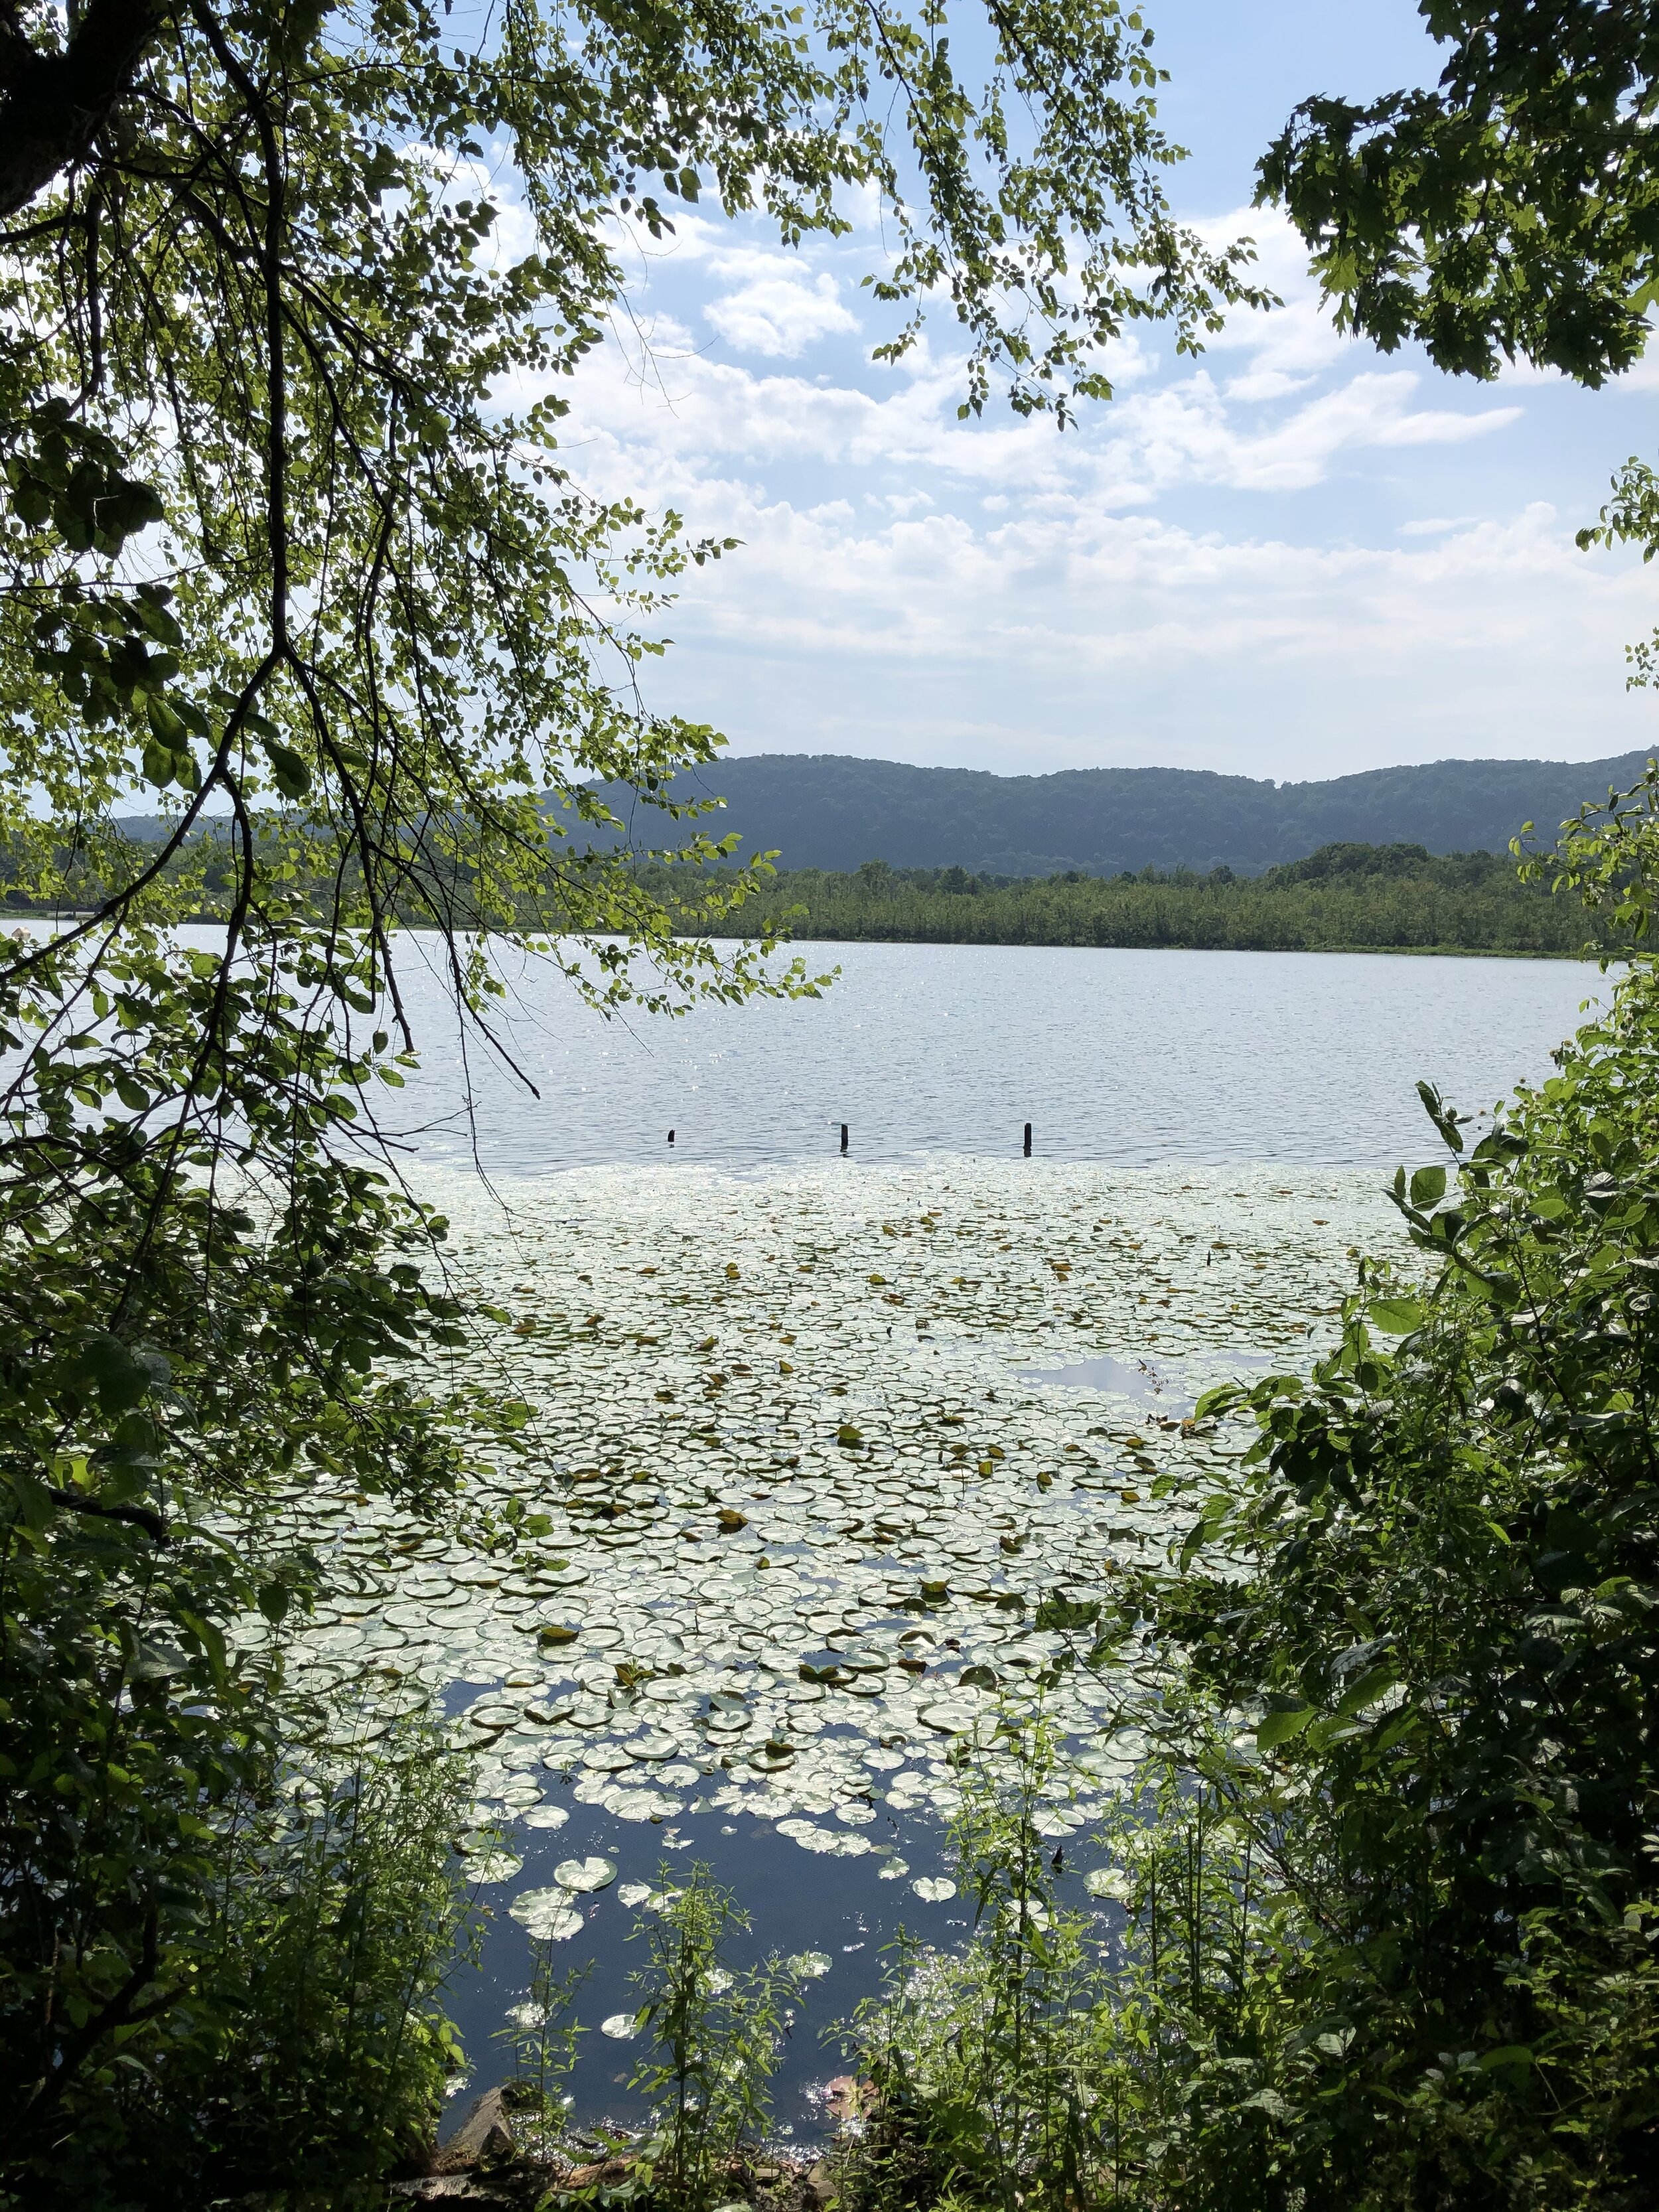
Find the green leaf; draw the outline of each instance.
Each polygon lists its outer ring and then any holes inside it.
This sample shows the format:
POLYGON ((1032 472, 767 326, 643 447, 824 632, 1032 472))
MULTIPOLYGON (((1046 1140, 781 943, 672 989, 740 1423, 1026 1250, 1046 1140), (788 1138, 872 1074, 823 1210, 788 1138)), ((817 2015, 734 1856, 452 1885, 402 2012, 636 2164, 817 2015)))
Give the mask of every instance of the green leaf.
POLYGON ((274 738, 260 732, 261 743, 270 765, 274 781, 282 797, 295 801, 306 796, 311 787, 311 772, 306 762, 299 753, 274 738))
POLYGON ((1101 1609, 1099 1602, 1070 1599, 1059 1591, 1049 1593, 1037 1606, 1033 1625, 1038 1629, 1070 1633, 1092 1627, 1099 1619, 1101 1609))
POLYGON ((1444 1194, 1447 1183, 1447 1170, 1443 1165, 1437 1164, 1420 1169, 1413 1175, 1410 1184, 1410 1200, 1413 1206, 1421 1211, 1428 1211, 1438 1205, 1444 1194))
POLYGON ((1367 1319, 1384 1334, 1404 1336, 1421 1328, 1425 1316, 1424 1308, 1417 1300, 1407 1297, 1374 1299, 1366 1308, 1367 1319))
POLYGON ((1336 1709, 1339 1717, 1348 1717, 1376 1703, 1400 1680, 1397 1668, 1390 1663, 1382 1662, 1366 1671, 1343 1695, 1336 1709))
POLYGON ((1216 1497, 1207 1502, 1198 1521, 1188 1533, 1182 1544, 1178 1557, 1178 1571, 1184 1574, 1195 1556, 1212 1537, 1220 1523, 1225 1519, 1229 1508, 1227 1499, 1216 1497))
POLYGON ((1255 1730, 1258 1748, 1267 1752, 1292 1739, 1307 1729, 1315 1717, 1315 1710, 1310 1706, 1298 1709, 1272 1711, 1263 1717, 1255 1730))
POLYGON ((1482 2054, 1478 2063, 1481 2070, 1489 2072, 1504 2070, 1524 2071, 1534 2064, 1534 2052, 1528 2045, 1510 2045, 1495 2048, 1482 2054))
POLYGON ((1258 2110, 1269 2118, 1282 2122, 1293 2122, 1297 2117, 1297 2110, 1278 2092, 1269 2087, 1263 2087, 1243 2101, 1240 2109, 1245 2111, 1258 2110))
POLYGON ((153 1362, 139 1358, 115 1335, 103 1332, 89 1339, 65 1369, 66 1378, 77 1391, 95 1393, 106 1414, 118 1415, 138 1405, 157 1378, 153 1362))
POLYGON ((166 1681, 189 1671, 190 1662, 185 1654, 174 1646, 135 1638, 132 1644, 128 1668, 129 1677, 135 1682, 148 1684, 166 1681))
POLYGON ((1231 1412, 1249 1396, 1248 1387, 1236 1382, 1228 1382, 1215 1387, 1201 1394, 1195 1403, 1194 1419, 1202 1420, 1231 1412))
POLYGON ((1446 1108, 1438 1089, 1420 1079, 1417 1085, 1418 1093, 1426 1112, 1450 1150, 1461 1155, 1464 1147, 1464 1142, 1455 1109, 1446 1108))
POLYGON ((179 771, 179 758, 173 750, 153 739, 143 745, 142 755, 142 772, 144 781, 159 790, 165 790, 175 779, 179 771))

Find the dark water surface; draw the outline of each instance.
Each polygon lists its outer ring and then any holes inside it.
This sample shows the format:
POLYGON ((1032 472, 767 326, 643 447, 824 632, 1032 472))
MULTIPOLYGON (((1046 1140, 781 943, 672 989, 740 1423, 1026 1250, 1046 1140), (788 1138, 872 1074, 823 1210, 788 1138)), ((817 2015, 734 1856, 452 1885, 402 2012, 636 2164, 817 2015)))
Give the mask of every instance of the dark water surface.
MULTIPOLYGON (((484 1893, 495 1908, 485 1924, 477 1966, 454 1974, 446 2002, 472 2065, 467 2087, 453 2100, 444 2131, 459 2121, 475 2092, 508 2072, 499 2036, 504 2008, 520 1995, 529 1955, 524 1931, 500 1906, 516 1890, 548 1885, 560 1860, 599 1853, 617 1862, 617 1882, 595 1897, 574 1899, 591 1923, 556 1966, 587 1967, 573 2010, 586 2029, 571 2087, 580 2122, 643 2120, 646 2103, 626 2083, 647 2043, 608 2039, 597 2024, 643 2002, 632 1977, 646 1968, 652 1916, 622 1905, 616 1892, 629 1882, 682 1881, 694 1863, 709 1863, 750 1919, 751 1932, 728 1945, 727 1961, 739 1970, 772 1954, 825 1953, 833 1962, 827 1974, 805 1981, 772 2086, 778 2131, 810 2144, 823 2130, 821 2086, 847 2066, 830 2030, 880 1985, 886 1950, 898 1921, 942 1946, 963 1940, 968 1915, 961 1899, 931 1905, 873 1876, 874 1860, 809 1856, 769 1827, 712 1810, 681 1817, 668 1837, 659 1826, 617 1820, 600 1808, 570 1802, 571 1820, 559 1831, 520 1833, 524 1872, 509 1885, 484 1893)), ((902 1843, 915 1873, 943 1871, 941 1829, 913 1819, 902 1836, 896 1821, 883 1820, 883 1838, 902 1843)))
POLYGON ((928 1151, 1008 1157, 1030 1121, 1037 1155, 1136 1164, 1263 1161, 1370 1165, 1419 1148, 1426 1133, 1413 1083, 1426 1078, 1463 1110, 1487 1109, 1519 1079, 1547 1077, 1551 1049, 1579 1023, 1582 1001, 1607 987, 1594 968, 1571 962, 1334 955, 848 944, 799 947, 815 974, 838 964, 842 974, 821 1000, 698 1008, 683 1019, 599 1018, 549 969, 528 969, 500 1034, 539 1098, 473 1040, 465 1067, 425 939, 410 938, 403 954, 426 1064, 392 1109, 428 1160, 478 1158, 495 1175, 527 1175, 599 1163, 685 1159, 744 1170, 836 1152, 844 1121, 856 1158, 893 1161, 928 1151), (464 1072, 472 1079, 474 1117, 463 1113, 464 1072))

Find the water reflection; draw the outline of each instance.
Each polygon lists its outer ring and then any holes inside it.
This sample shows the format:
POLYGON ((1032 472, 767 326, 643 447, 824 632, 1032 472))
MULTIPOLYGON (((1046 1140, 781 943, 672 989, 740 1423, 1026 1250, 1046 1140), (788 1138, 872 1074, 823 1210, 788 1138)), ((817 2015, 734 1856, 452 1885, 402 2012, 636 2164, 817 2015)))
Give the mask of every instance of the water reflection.
MULTIPOLYGON (((1017 1369, 1018 1380, 1042 1387, 1092 1390, 1111 1394, 1154 1407, 1167 1413, 1190 1413, 1200 1395, 1227 1376, 1218 1370, 1218 1363, 1204 1363, 1201 1373, 1190 1363, 1145 1357, 1132 1361, 1102 1355, 1051 1370, 1017 1369)), ((1224 1368, 1240 1371, 1285 1367, 1288 1363, 1284 1352, 1246 1352, 1228 1353, 1224 1368)))

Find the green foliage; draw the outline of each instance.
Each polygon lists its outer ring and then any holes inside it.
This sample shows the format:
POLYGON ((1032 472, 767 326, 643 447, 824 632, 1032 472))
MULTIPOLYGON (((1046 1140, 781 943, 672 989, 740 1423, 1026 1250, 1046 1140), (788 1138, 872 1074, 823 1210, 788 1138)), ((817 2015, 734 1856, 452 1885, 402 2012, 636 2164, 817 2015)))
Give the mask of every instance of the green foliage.
MULTIPOLYGON (((344 1759, 328 1754, 254 1775, 222 1796, 195 1841, 203 1869, 189 1936, 151 1977, 167 1990, 167 2034, 146 2032, 159 2009, 153 2002, 132 2007, 125 2028, 104 2027, 99 2063, 72 2074, 32 2153, 12 2167, 33 2204, 197 2202, 253 2189, 298 2191, 325 2184, 339 2203, 378 2202, 373 2185, 389 2166, 422 2153, 444 2078, 459 2057, 436 2002, 467 1905, 453 1840, 471 1793, 466 1763, 445 1755, 419 1722, 344 1759)), ((201 1729, 208 1756, 222 1755, 212 1727, 201 1729)))
POLYGON ((1596 386, 1642 356, 1658 272, 1659 163, 1651 128, 1659 93, 1659 27, 1648 0, 1419 0, 1419 15, 1450 52, 1436 88, 1393 93, 1364 106, 1328 97, 1306 100, 1261 164, 1261 197, 1280 200, 1309 246, 1340 326, 1365 333, 1387 351, 1413 339, 1444 369, 1490 378, 1504 361, 1522 357, 1596 386))
POLYGON ((531 1941, 532 1975, 523 2002, 510 2012, 507 2027, 497 2032, 497 2039, 508 2045, 514 2069, 507 2088, 515 2141, 533 2158, 546 2161, 554 2155, 565 2134, 568 2114, 566 2083, 574 2071, 585 2029, 571 2015, 571 2008, 589 1970, 586 1965, 559 1973, 552 1939, 537 1936, 531 1941))
POLYGON ((82 2079, 106 2081, 117 2043, 128 2063, 151 2063, 177 2030, 221 1868, 226 1808, 258 1788, 278 1754, 277 1662, 238 1656, 226 1633, 239 1613, 277 1620, 315 1583, 315 1563, 275 1538, 271 1510, 297 1483, 387 1492, 428 1508, 452 1488, 473 1426, 471 1408, 434 1390, 420 1356, 459 1340, 457 1307, 423 1277, 443 1225, 334 1147, 334 1133, 354 1121, 364 1066, 314 1010, 353 988, 353 946, 261 943, 264 972, 133 932, 95 968, 62 937, 21 944, 0 988, 0 1020, 25 1066, 0 1105, 0 1834, 9 1904, 0 1964, 0 2047, 17 2094, 9 2147, 21 2156, 55 2136, 82 2079))
POLYGON ((961 1887, 975 1902, 975 1933, 959 1953, 938 1953, 902 1935, 883 1995, 856 2014, 850 2039, 869 2078, 867 2129, 842 2151, 842 2197, 862 2212, 917 2205, 1068 2208, 1277 2207, 1296 2202, 1282 2155, 1297 2040, 1284 2027, 1271 1863, 1214 1790, 1175 1771, 1125 1804, 1103 1836, 1052 1849, 1038 1823, 1065 1780, 1054 1731, 1040 1716, 1005 1714, 993 1739, 960 1753, 963 1808, 952 1826, 961 1887), (1112 1919, 1058 1903, 1054 1879, 1067 1853, 1109 1857, 1088 1883, 1112 1919))
POLYGON ((872 2212, 912 2202, 1060 2206, 1097 2197, 1099 2184, 1097 2008, 1101 1979, 1088 1917, 1057 1905, 1050 1877, 1051 1849, 1035 1826, 1056 1769, 1056 1741, 1047 1722, 1006 1714, 991 1742, 960 1754, 963 1802, 951 1826, 961 1889, 974 1900, 975 1934, 960 1954, 937 1953, 901 1931, 883 1995, 860 2007, 850 2030, 860 2064, 868 2074, 875 2111, 866 2138, 852 2150, 842 2194, 872 2212))
POLYGON ((460 2053, 437 2002, 467 1908, 464 1874, 453 1844, 471 1800, 471 1771, 422 1724, 408 1722, 349 1762, 324 1759, 313 1779, 288 1772, 269 1806, 246 1808, 221 1863, 203 1976, 215 2009, 211 2056, 197 2079, 178 2063, 158 2076, 151 2119, 158 2157, 176 2152, 181 2100, 193 2112, 209 2153, 208 2172, 223 2186, 343 2189, 374 2182, 389 2166, 424 2152, 434 2109, 460 2053))
MULTIPOLYGON (((1432 858, 1422 846, 1342 843, 1242 880, 1224 866, 1201 877, 1188 869, 1100 878, 1071 871, 1038 880, 977 875, 963 869, 896 869, 877 861, 848 874, 811 870, 781 872, 752 911, 710 923, 696 893, 679 927, 724 934, 789 928, 799 939, 1246 950, 1486 951, 1570 956, 1626 942, 1617 911, 1587 917, 1576 901, 1552 901, 1547 886, 1518 874, 1514 860, 1484 853, 1432 858)), ((650 879, 671 904, 677 895, 676 872, 663 868, 650 879)))
MULTIPOLYGON (((1342 1342, 1306 1386, 1289 1376, 1212 1395, 1205 1416, 1246 1409, 1259 1428, 1239 1486, 1208 1507, 1182 1576, 1148 1579, 1131 1600, 1218 1718, 1188 1738, 1182 1757, 1273 1873, 1280 2045, 1297 2063, 1278 2086, 1295 2128, 1283 2155, 1286 2182, 1352 2205, 1635 2203, 1659 2172, 1659 1920, 1652 1860, 1659 1811, 1653 1723, 1659 1708, 1659 1532, 1653 1279, 1659 1273, 1659 998, 1646 951, 1619 985, 1609 1015, 1561 1050, 1559 1073, 1517 1098, 1468 1155, 1457 1116, 1425 1092, 1449 1159, 1395 1181, 1393 1194, 1428 1273, 1421 1290, 1371 1266, 1346 1310, 1342 1342), (1242 1748, 1219 1723, 1228 1711, 1248 1719, 1242 1748)), ((1624 802, 1584 817, 1566 843, 1559 878, 1642 933, 1659 882, 1659 774, 1624 802)))
POLYGON ((727 1946, 750 1927, 732 1897, 700 1862, 681 1880, 665 1863, 659 1874, 661 1907, 635 1930, 647 1948, 647 1963, 632 1978, 641 1996, 637 2021, 651 2039, 630 2075, 629 2087, 652 2100, 652 2113, 640 2161, 653 2202, 698 2212, 731 2196, 732 2166, 763 2132, 769 2113, 769 2084, 795 1984, 777 1957, 741 1972, 726 1963, 727 1946))

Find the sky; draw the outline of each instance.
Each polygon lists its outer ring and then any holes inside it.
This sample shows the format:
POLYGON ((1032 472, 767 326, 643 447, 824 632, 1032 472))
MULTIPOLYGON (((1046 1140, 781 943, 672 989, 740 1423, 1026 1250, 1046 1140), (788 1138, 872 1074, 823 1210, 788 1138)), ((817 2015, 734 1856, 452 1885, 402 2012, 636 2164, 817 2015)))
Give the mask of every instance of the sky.
POLYGON ((1388 356, 1335 334, 1283 219, 1249 206, 1255 162, 1297 100, 1321 91, 1358 98, 1435 77, 1439 64, 1410 0, 1146 0, 1166 86, 1159 120, 1193 155, 1168 182, 1178 214, 1217 237, 1250 234, 1281 309, 1238 314, 1194 362, 1155 324, 1114 362, 1117 393, 1067 432, 988 406, 981 422, 959 424, 963 349, 948 313, 934 319, 926 347, 898 368, 868 359, 889 326, 859 286, 879 242, 866 220, 848 239, 787 250, 759 228, 690 215, 659 251, 631 250, 630 316, 579 377, 564 457, 592 489, 678 508, 692 531, 742 539, 741 550, 690 577, 665 625, 675 647, 649 674, 650 703, 723 728, 734 752, 832 752, 1015 774, 1098 766, 1175 765, 1295 781, 1449 757, 1592 758, 1657 742, 1656 702, 1626 690, 1624 645, 1659 622, 1659 567, 1573 545, 1625 456, 1650 448, 1659 356, 1598 394, 1525 370, 1486 385, 1444 377, 1414 352, 1388 356))

